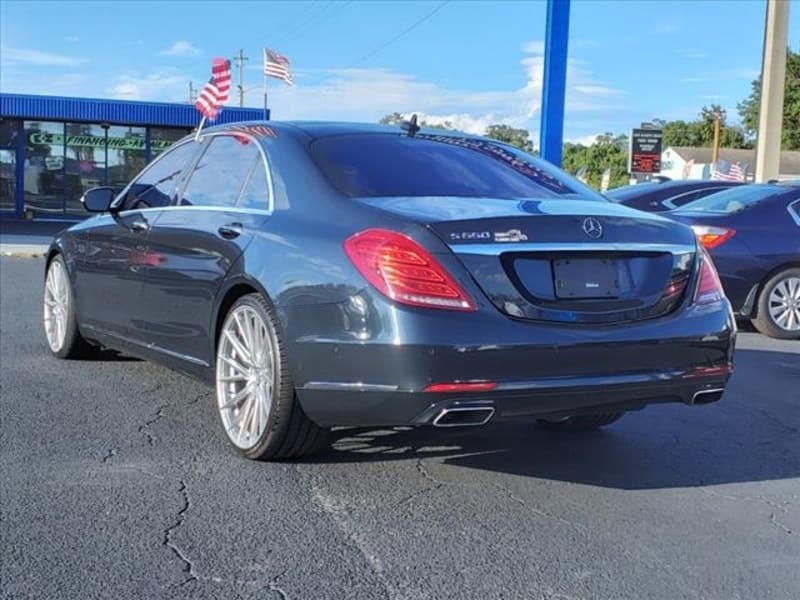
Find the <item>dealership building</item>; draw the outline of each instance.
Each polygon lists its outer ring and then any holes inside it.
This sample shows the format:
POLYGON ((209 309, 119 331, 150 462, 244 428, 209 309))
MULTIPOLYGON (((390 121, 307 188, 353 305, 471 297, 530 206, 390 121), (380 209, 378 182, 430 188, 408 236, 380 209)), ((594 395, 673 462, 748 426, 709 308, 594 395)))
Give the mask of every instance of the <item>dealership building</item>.
MULTIPOLYGON (((88 216, 78 201, 83 192, 91 187, 105 185, 121 188, 151 160, 177 140, 188 134, 200 123, 200 114, 193 105, 12 94, 2 93, 0 97, 0 219, 36 219, 79 220, 88 216)), ((224 107, 215 123, 223 123, 264 118, 264 109, 224 107)))

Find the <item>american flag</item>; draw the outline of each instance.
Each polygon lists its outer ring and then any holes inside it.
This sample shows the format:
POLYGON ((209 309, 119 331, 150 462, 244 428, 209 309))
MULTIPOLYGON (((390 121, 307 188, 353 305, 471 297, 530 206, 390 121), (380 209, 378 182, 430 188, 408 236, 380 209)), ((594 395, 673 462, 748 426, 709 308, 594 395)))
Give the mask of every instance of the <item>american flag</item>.
POLYGON ((264 75, 280 79, 284 81, 289 85, 293 85, 293 81, 291 76, 289 60, 284 56, 264 47, 264 75))
POLYGON ((745 180, 746 168, 746 164, 744 167, 738 162, 734 163, 720 158, 712 167, 711 178, 713 180, 732 181, 740 182, 745 180))
POLYGON ((210 79, 200 93, 195 105, 198 111, 210 120, 214 120, 222 106, 228 101, 231 84, 231 80, 230 61, 220 58, 214 58, 212 65, 212 74, 210 79))

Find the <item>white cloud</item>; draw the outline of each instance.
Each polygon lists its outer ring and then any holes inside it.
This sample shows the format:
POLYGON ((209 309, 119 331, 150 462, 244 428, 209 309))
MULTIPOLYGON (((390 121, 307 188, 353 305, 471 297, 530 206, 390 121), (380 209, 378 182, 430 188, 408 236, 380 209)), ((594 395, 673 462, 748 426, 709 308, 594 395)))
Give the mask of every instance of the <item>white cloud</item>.
POLYGON ((709 81, 708 77, 698 76, 694 76, 690 77, 684 77, 679 80, 682 83, 703 83, 709 81))
POLYGON ((187 57, 193 57, 201 54, 201 50, 194 46, 189 42, 185 40, 181 40, 175 42, 172 46, 159 52, 159 55, 164 56, 187 57))
POLYGON ((143 76, 135 74, 123 74, 118 76, 114 84, 103 92, 112 98, 127 100, 140 100, 182 102, 188 99, 188 83, 191 79, 188 75, 173 69, 166 69, 143 76))
POLYGON ((565 141, 586 146, 589 146, 595 143, 597 137, 604 134, 599 132, 597 133, 565 139, 565 141))
POLYGON ((29 49, 15 48, 3 46, 0 50, 0 60, 3 66, 14 65, 53 66, 77 66, 82 64, 89 63, 88 59, 70 56, 56 53, 29 49))
MULTIPOLYGON (((519 61, 526 78, 524 85, 515 89, 475 91, 452 88, 408 74, 388 69, 342 69, 314 73, 297 71, 294 76, 298 84, 292 88, 270 79, 269 102, 273 117, 280 120, 305 119, 320 119, 370 121, 375 122, 385 115, 395 112, 407 115, 414 113, 430 124, 451 123, 455 128, 472 133, 483 133, 488 125, 497 123, 537 130, 541 102, 543 67, 543 41, 532 41, 521 46, 526 55, 519 61)), ((619 108, 622 92, 597 80, 584 62, 570 59, 568 65, 566 111, 571 112, 608 111, 619 108)), ((259 88, 249 92, 246 97, 247 106, 261 106, 263 91, 259 88)))
POLYGON ((77 36, 65 36, 64 39, 65 41, 70 42, 77 42, 81 39, 77 36))

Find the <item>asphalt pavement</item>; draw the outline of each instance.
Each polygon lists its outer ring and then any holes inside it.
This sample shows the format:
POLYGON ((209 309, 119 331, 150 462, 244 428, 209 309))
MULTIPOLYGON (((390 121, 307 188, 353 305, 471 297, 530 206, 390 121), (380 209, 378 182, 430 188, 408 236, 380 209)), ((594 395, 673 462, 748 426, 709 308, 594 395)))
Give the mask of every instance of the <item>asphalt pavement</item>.
POLYGON ((537 428, 533 421, 500 422, 461 430, 340 430, 331 448, 317 458, 294 463, 256 463, 240 457, 228 443, 218 421, 210 388, 159 366, 110 354, 96 361, 61 361, 49 356, 40 323, 43 259, 2 258, 0 269, 0 597, 62 600, 175 598, 242 599, 462 599, 795 599, 800 597, 800 343, 774 341, 749 331, 740 334, 733 379, 721 403, 703 406, 662 405, 631 413, 602 433, 560 434, 537 428))

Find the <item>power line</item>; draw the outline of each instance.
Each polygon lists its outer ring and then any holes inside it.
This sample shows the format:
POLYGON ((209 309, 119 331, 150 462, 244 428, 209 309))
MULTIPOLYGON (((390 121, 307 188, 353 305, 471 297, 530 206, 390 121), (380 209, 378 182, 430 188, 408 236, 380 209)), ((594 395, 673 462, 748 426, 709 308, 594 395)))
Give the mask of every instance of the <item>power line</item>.
MULTIPOLYGON (((452 0, 445 0, 438 4, 435 8, 413 23, 399 33, 380 45, 344 67, 341 69, 349 69, 354 67, 373 57, 384 49, 404 36, 429 19, 447 5, 452 0)), ((329 75, 306 85, 311 86, 317 85, 334 77, 334 75, 329 75)))
POLYGON ((319 14, 316 20, 313 19, 308 22, 309 24, 301 29, 298 34, 292 37, 291 42, 293 44, 295 43, 324 22, 326 23, 331 21, 332 17, 339 12, 345 7, 353 2, 353 0, 348 0, 337 5, 333 6, 333 10, 329 12, 323 18, 323 13, 319 14))

